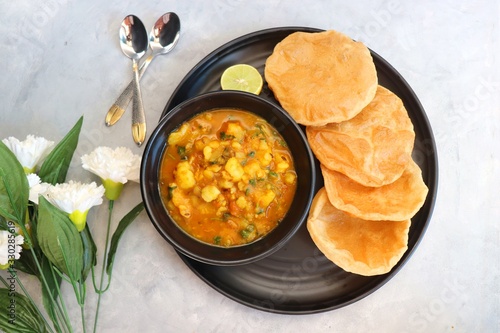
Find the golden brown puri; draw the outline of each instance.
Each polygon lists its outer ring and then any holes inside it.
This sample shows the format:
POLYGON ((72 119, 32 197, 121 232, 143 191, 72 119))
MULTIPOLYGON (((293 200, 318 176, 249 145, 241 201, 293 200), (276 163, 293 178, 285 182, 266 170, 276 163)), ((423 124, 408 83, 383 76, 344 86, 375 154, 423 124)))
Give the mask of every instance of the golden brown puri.
POLYGON ((313 151, 320 162, 329 169, 340 172, 362 185, 375 187, 385 185, 393 182, 400 177, 410 161, 415 137, 412 123, 400 98, 385 88, 379 86, 373 100, 355 118, 339 123, 331 123, 324 126, 316 127, 308 126, 306 130, 308 140, 313 151))
POLYGON ((390 184, 379 187, 366 187, 352 180, 339 172, 333 171, 321 166, 322 174, 324 178, 325 187, 330 203, 337 208, 359 218, 370 220, 381 220, 400 221, 410 219, 416 214, 423 204, 428 193, 428 189, 423 180, 421 171, 418 165, 412 159, 400 178, 390 184))
POLYGON ((385 274, 393 268, 401 258, 407 249, 408 235, 411 221, 407 220, 398 222, 390 221, 372 221, 360 219, 347 214, 337 209, 331 205, 324 188, 315 195, 307 223, 307 228, 314 242, 321 252, 330 260, 345 271, 367 276, 385 274))
POLYGON ((332 122, 340 122, 350 119, 360 112, 374 97, 378 82, 376 70, 370 52, 366 46, 359 42, 354 41, 344 34, 334 31, 327 31, 316 33, 297 32, 290 35, 277 44, 272 54, 267 60, 265 66, 265 78, 270 88, 281 105, 299 124, 320 126, 332 122))

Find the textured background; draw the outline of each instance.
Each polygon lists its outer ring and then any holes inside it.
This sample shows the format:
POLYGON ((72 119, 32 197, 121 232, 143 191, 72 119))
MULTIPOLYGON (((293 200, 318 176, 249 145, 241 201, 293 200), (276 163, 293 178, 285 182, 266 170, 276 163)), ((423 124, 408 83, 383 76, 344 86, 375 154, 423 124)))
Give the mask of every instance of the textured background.
MULTIPOLYGON (((364 332, 500 332, 500 204, 498 192, 500 185, 500 27, 500 6, 493 1, 349 1, 288 1, 236 0, 190 1, 148 0, 144 1, 50 0, 42 2, 23 0, 14 1, 0 0, 0 138, 36 134, 58 142, 82 114, 85 118, 80 143, 69 178, 85 181, 97 180, 80 168, 79 157, 99 145, 126 146, 140 154, 142 150, 134 146, 130 136, 130 122, 127 116, 112 128, 105 127, 103 119, 108 108, 131 78, 130 61, 121 53, 118 42, 118 28, 123 17, 132 13, 140 17, 148 29, 163 12, 176 11, 182 22, 181 40, 174 51, 155 60, 141 82, 150 131, 154 127, 172 91, 191 68, 212 50, 237 37, 261 29, 282 26, 305 26, 339 30, 364 43, 391 63, 411 85, 426 110, 437 141, 440 172, 438 195, 432 220, 423 240, 411 259, 392 280, 367 298, 341 309, 320 314, 299 316, 270 314, 243 306, 221 295, 195 276, 157 233, 144 212, 127 231, 116 259, 113 284, 103 300, 99 326, 102 332, 364 332)), ((115 222, 141 199, 139 186, 130 184, 116 206, 115 222)), ((98 245, 103 248, 106 205, 91 210, 89 221, 98 245)), ((73 309, 71 315, 78 324, 79 316, 69 289, 64 292, 73 309)), ((30 290, 39 297, 37 283, 28 277, 30 290)), ((87 314, 91 315, 96 300, 89 294, 87 314)))

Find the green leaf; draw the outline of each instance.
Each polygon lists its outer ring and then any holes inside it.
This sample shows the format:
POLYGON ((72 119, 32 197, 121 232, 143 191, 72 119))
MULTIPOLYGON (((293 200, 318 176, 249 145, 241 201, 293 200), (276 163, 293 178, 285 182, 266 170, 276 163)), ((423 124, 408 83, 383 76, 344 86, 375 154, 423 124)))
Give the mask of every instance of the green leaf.
POLYGON ((51 184, 64 183, 73 155, 78 143, 79 136, 83 122, 83 115, 73 127, 45 159, 38 174, 42 181, 51 184))
POLYGON ((83 248, 81 238, 76 228, 69 218, 67 214, 54 206, 40 195, 39 202, 39 210, 37 230, 38 239, 40 248, 51 263, 68 276, 71 280, 76 281, 80 279, 83 266, 83 248))
POLYGON ((82 240, 83 248, 83 261, 82 278, 82 282, 85 281, 92 267, 96 265, 96 258, 97 248, 89 229, 88 225, 87 223, 84 229, 80 234, 82 240))
POLYGON ((33 255, 32 251, 23 248, 21 255, 19 259, 14 261, 14 268, 28 274, 33 275, 38 275, 38 271, 33 255))
POLYGON ((1 288, 0 291, 0 328, 7 333, 16 333, 20 332, 24 333, 28 332, 39 333, 43 333, 48 332, 48 329, 43 318, 39 313, 35 307, 26 296, 18 293, 11 289, 1 288))
POLYGON ((6 220, 5 219, 1 214, 0 217, 0 230, 9 230, 9 227, 6 220))
POLYGON ((25 215, 28 203, 29 193, 29 186, 27 178, 23 168, 16 157, 6 145, 0 141, 0 215, 6 219, 11 221, 24 223, 25 215))
POLYGON ((106 271, 109 276, 112 270, 114 259, 118 246, 121 237, 126 229, 135 219, 142 211, 144 208, 144 204, 141 202, 136 206, 126 215, 122 219, 119 223, 112 237, 109 251, 108 255, 106 271))

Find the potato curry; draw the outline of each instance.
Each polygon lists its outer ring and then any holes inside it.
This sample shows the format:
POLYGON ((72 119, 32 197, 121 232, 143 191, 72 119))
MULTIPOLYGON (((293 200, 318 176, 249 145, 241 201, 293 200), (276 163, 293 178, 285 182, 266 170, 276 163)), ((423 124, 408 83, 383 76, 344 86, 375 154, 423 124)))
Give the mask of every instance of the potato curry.
POLYGON ((286 215, 295 194, 297 178, 291 153, 279 132, 263 119, 247 111, 232 109, 218 109, 204 112, 184 123, 169 135, 168 144, 162 158, 160 173, 160 190, 164 204, 168 210, 170 215, 184 231, 201 241, 218 246, 227 247, 246 244, 261 238, 275 228, 286 215))

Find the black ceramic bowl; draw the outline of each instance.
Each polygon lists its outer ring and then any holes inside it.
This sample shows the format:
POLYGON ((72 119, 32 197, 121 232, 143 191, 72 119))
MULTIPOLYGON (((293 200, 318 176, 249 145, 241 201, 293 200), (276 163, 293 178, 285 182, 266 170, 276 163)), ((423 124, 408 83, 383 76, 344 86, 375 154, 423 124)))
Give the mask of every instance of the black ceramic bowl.
POLYGON ((244 264, 258 260, 267 256, 281 248, 296 232, 307 218, 309 210, 314 194, 314 188, 316 176, 315 162, 303 131, 287 113, 279 107, 255 95, 233 91, 217 91, 204 94, 193 98, 178 105, 163 117, 151 135, 146 145, 142 160, 140 177, 141 191, 146 210, 153 224, 161 235, 179 252, 189 257, 204 263, 224 266, 244 264), (279 132, 287 143, 292 153, 297 174, 297 188, 291 207, 282 222, 272 231, 257 241, 244 245, 226 248, 208 244, 195 239, 180 228, 171 218, 161 199, 159 184, 159 173, 162 157, 167 145, 167 139, 170 133, 187 120, 202 112, 218 108, 234 108, 249 111, 263 118, 279 132))

